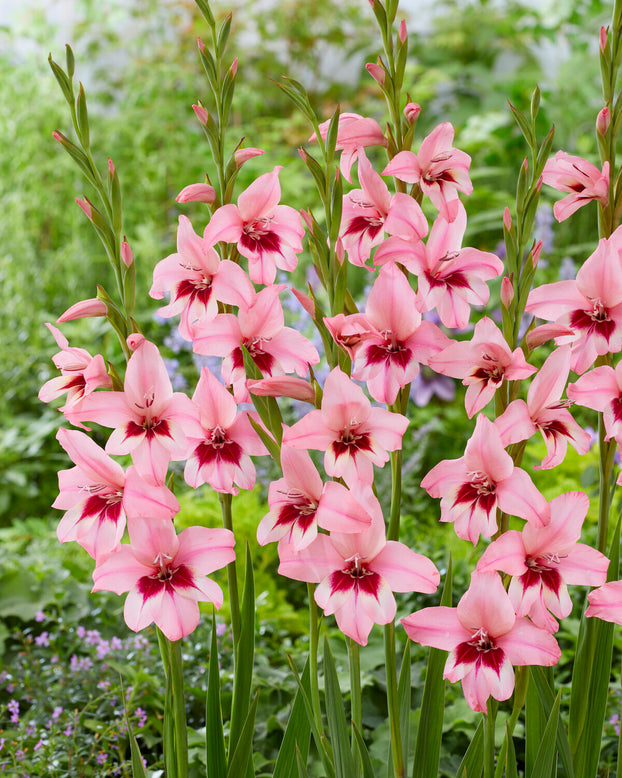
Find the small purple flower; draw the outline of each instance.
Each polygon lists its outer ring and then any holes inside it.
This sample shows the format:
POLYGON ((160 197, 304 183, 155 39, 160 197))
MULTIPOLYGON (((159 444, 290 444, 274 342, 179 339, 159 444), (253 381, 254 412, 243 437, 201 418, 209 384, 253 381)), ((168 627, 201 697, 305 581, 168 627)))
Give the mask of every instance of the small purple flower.
POLYGON ((98 630, 87 630, 86 635, 85 642, 90 645, 94 645, 95 646, 99 644, 101 640, 101 636, 98 630))
POLYGON ((54 708, 54 709, 51 716, 52 720, 57 720, 63 712, 63 708, 62 706, 58 706, 54 708))
POLYGON ((63 732, 63 733, 66 737, 70 737, 73 733, 73 725, 69 724, 66 728, 63 732))
POLYGON ((143 728, 145 725, 148 717, 146 712, 141 708, 137 707, 134 714, 138 717, 137 726, 139 728, 143 728))
POLYGON ((35 645, 40 646, 49 647, 50 643, 49 634, 46 630, 39 635, 35 639, 35 645))
POLYGON ((13 723, 17 723, 19 720, 19 703, 16 699, 11 699, 7 705, 7 709, 11 715, 9 720, 13 723))
POLYGON ((104 659, 109 652, 110 648, 109 642, 105 640, 101 640, 97 647, 96 651, 98 659, 104 659))
POLYGON ((34 747, 34 751, 36 751, 43 747, 43 742, 41 738, 34 747))
POLYGON ((114 635, 111 639, 110 644, 110 648, 114 651, 118 651, 123 649, 123 643, 121 639, 115 636, 114 635))
POLYGON ((36 727, 34 725, 30 724, 25 728, 25 734, 30 737, 34 735, 36 731, 36 727))
POLYGON ((103 765, 107 760, 107 754, 104 752, 98 752, 96 759, 98 765, 103 765))
POLYGON ((41 610, 38 610, 35 615, 35 621, 39 623, 45 621, 47 617, 46 618, 46 614, 41 610))
POLYGON ((77 627, 76 632, 78 638, 82 639, 85 637, 86 633, 86 629, 81 625, 77 627))
POLYGON ((422 366, 420 372, 412 382, 410 391, 410 395, 414 403, 419 407, 425 407, 435 395, 440 399, 446 401, 450 401, 454 399, 456 390, 456 386, 454 380, 448 376, 440 375, 427 366, 422 366))

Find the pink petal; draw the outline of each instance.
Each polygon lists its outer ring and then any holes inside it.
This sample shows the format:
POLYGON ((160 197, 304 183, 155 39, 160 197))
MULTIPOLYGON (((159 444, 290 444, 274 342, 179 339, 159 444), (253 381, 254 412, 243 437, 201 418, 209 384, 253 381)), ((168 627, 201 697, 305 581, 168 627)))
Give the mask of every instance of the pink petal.
POLYGON ((456 608, 438 606, 425 608, 401 619, 403 625, 410 639, 425 646, 429 646, 449 651, 461 642, 469 640, 473 633, 463 627, 457 616, 456 608))
POLYGON ((535 486, 529 475, 519 467, 515 467, 511 476, 497 484, 497 493, 499 506, 502 511, 511 515, 518 516, 525 519, 536 527, 541 527, 549 522, 549 504, 535 486))
POLYGON ((502 571, 513 576, 520 576, 528 570, 525 564, 526 554, 522 533, 511 529, 503 534, 489 545, 477 564, 477 572, 502 571))
POLYGON ((520 666, 525 665, 532 665, 551 666, 557 663, 561 655, 561 651, 554 637, 546 631, 535 626, 527 618, 519 617, 510 631, 496 638, 495 643, 503 649, 512 664, 520 666))
POLYGON ((403 544, 395 541, 387 541, 385 546, 372 562, 373 570, 379 573, 388 583, 393 592, 409 592, 413 591, 429 593, 435 592, 440 581, 440 574, 434 564, 426 557, 413 551, 403 544))

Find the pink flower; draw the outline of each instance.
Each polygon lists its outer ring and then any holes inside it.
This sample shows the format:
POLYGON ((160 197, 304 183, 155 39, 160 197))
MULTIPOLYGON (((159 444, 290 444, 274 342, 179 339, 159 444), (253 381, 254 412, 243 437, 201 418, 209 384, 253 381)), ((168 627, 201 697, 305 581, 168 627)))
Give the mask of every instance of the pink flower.
POLYGON ((433 203, 444 216, 449 219, 448 204, 458 197, 458 190, 470 195, 473 188, 468 174, 471 158, 464 152, 453 148, 454 129, 448 121, 437 126, 424 140, 417 154, 407 151, 403 151, 394 156, 382 173, 384 175, 391 175, 408 183, 418 183, 423 193, 430 197, 433 203))
POLYGON ((340 630, 361 645, 366 645, 373 624, 387 624, 395 618, 396 604, 393 592, 416 591, 430 593, 435 591, 441 577, 431 560, 414 552, 402 543, 386 540, 383 517, 380 506, 370 489, 358 489, 357 499, 363 512, 372 516, 372 524, 359 533, 344 533, 333 530, 330 535, 318 535, 310 545, 296 553, 286 544, 279 544, 280 565, 279 573, 293 579, 318 583, 314 598, 326 615, 334 614, 340 630))
POLYGON ((193 340, 195 328, 199 323, 213 320, 218 312, 218 302, 235 305, 249 304, 255 291, 243 269, 229 260, 222 260, 208 242, 195 233, 188 218, 182 215, 179 219, 179 226, 177 234, 177 252, 160 261, 154 270, 154 280, 150 292, 152 298, 161 299, 166 291, 171 293, 171 302, 158 310, 159 315, 166 318, 181 314, 180 333, 188 342, 193 340))
POLYGON ((602 172, 594 165, 579 157, 572 156, 562 151, 558 151, 553 159, 549 159, 544 168, 542 176, 543 182, 560 191, 570 192, 571 194, 554 204, 554 214, 557 220, 561 222, 567 218, 578 209, 592 200, 597 200, 602 206, 607 206, 609 199, 609 162, 604 163, 602 172))
POLYGON ((249 260, 249 275, 252 282, 267 285, 274 283, 277 268, 288 271, 294 270, 297 264, 297 256, 302 250, 302 238, 305 232, 300 215, 293 207, 278 204, 281 196, 281 190, 278 176, 281 169, 278 165, 274 170, 259 177, 239 196, 237 205, 227 204, 216 210, 205 230, 204 237, 210 246, 219 242, 236 243, 239 252, 249 260))
POLYGON ((220 587, 206 576, 210 573, 225 566, 235 558, 233 533, 225 529, 211 529, 203 527, 189 527, 177 536, 172 521, 139 519, 130 526, 130 544, 125 544, 96 567, 93 574, 94 584, 93 591, 112 591, 118 594, 129 592, 125 602, 124 615, 127 625, 136 632, 155 622, 169 640, 176 641, 191 633, 197 625, 200 617, 198 601, 211 602, 218 609, 224 598, 220 587))
POLYGON ((234 484, 243 489, 252 489, 255 483, 255 467, 249 455, 264 455, 269 453, 251 425, 246 410, 238 413, 234 398, 220 382, 204 367, 192 399, 200 409, 200 419, 204 434, 200 442, 193 441, 194 449, 188 458, 184 472, 185 481, 195 489, 205 482, 218 492, 237 494, 238 490, 234 484))
POLYGON ((550 501, 550 523, 541 529, 527 524, 521 533, 513 530, 504 533, 487 548, 477 565, 478 572, 496 570, 513 575, 508 594, 518 617, 529 616, 535 625, 554 633, 560 627, 551 614, 560 618, 568 616, 573 608, 566 584, 597 586, 605 582, 609 561, 604 555, 589 546, 579 543, 581 528, 589 507, 589 500, 583 492, 568 492, 550 501))
MULTIPOLYGON (((340 162, 340 169, 347 181, 351 182, 350 168, 357 156, 360 148, 378 145, 386 147, 388 143, 377 121, 371 118, 365 117, 355 113, 341 113, 338 119, 338 127, 336 149, 343 150, 340 162)), ((330 119, 319 125, 320 135, 326 141, 330 119)), ((317 141, 317 136, 314 132, 308 142, 317 141)))
POLYGON ((521 349, 517 348, 512 352, 499 329, 491 319, 484 317, 476 324, 473 339, 469 342, 454 342, 437 355, 430 358, 429 363, 434 370, 442 374, 463 379, 463 384, 468 386, 465 398, 465 406, 469 418, 486 406, 504 380, 520 380, 528 377, 536 372, 536 368, 528 364, 521 349))
POLYGON ((60 428, 56 437, 76 464, 72 469, 59 471, 60 493, 52 507, 66 511, 58 526, 57 533, 60 542, 77 541, 92 557, 99 559, 117 548, 121 541, 126 523, 126 516, 150 516, 156 518, 171 518, 179 509, 179 503, 167 487, 146 483, 132 465, 125 474, 120 465, 105 454, 103 450, 86 435, 76 430, 69 430, 60 428))
POLYGON ((605 426, 607 440, 614 438, 618 444, 622 446, 622 361, 620 361, 614 369, 608 366, 601 366, 593 369, 582 376, 574 383, 569 385, 567 391, 568 397, 577 404, 603 413, 603 419, 605 426))
POLYGON ((106 452, 114 454, 131 454, 134 463, 142 476, 156 483, 164 482, 169 461, 186 459, 189 452, 189 438, 200 438, 202 434, 197 407, 187 396, 179 392, 173 393, 164 362, 155 344, 145 340, 136 349, 128 361, 123 392, 99 392, 84 399, 76 415, 79 420, 90 420, 115 429, 106 445, 106 452))
POLYGON ((332 370, 325 382, 321 409, 311 411, 299 421, 284 432, 283 443, 296 448, 325 450, 324 466, 328 476, 343 477, 347 485, 360 481, 371 485, 373 478, 373 464, 381 466, 389 459, 389 451, 401 449, 402 437, 408 425, 406 417, 372 406, 360 387, 353 383, 339 367, 332 370))
POLYGON ((72 320, 84 318, 106 316, 108 312, 107 304, 98 298, 92 298, 80 301, 69 308, 58 318, 57 323, 61 323, 72 320))
POLYGON ((622 624, 622 580, 618 580, 606 583, 588 594, 589 605, 584 614, 588 617, 596 617, 608 622, 612 622, 618 624, 622 624))
POLYGON ((354 189, 344 196, 340 235, 349 260, 353 265, 364 266, 366 261, 370 257, 371 249, 383 240, 385 231, 407 238, 418 240, 427 233, 428 227, 427 222, 419 205, 414 199, 402 193, 391 196, 386 185, 380 176, 374 171, 363 150, 359 149, 358 176, 362 189, 354 189))
POLYGON ((391 238, 379 247, 374 257, 374 264, 382 264, 389 261, 397 261, 418 276, 419 310, 426 311, 436 308, 442 322, 446 327, 464 329, 468 326, 472 305, 484 306, 489 299, 489 289, 486 282, 498 276, 503 270, 503 263, 496 255, 471 248, 461 248, 463 235, 466 229, 466 212, 458 199, 452 206, 453 221, 448 221, 439 213, 432 227, 426 244, 391 238))
POLYGON ((274 285, 265 288, 253 296, 252 301, 248 306, 241 305, 237 316, 230 314, 219 314, 213 321, 204 323, 196 328, 193 348, 196 353, 223 357, 222 372, 225 383, 233 385, 235 401, 241 402, 250 400, 246 386, 246 376, 241 346, 245 347, 264 377, 273 377, 295 372, 300 377, 305 377, 310 366, 319 363, 319 354, 311 342, 300 333, 289 327, 284 327, 284 316, 279 296, 285 285, 274 285))
POLYGON ((552 635, 534 625, 526 618, 517 618, 508 595, 499 576, 493 572, 475 572, 471 577, 471 584, 455 609, 444 606, 425 608, 401 620, 408 635, 413 641, 450 652, 445 665, 444 677, 453 683, 461 680, 466 701, 473 710, 486 713, 489 696, 501 701, 510 697, 514 688, 514 665, 532 665, 551 666, 557 663, 562 652, 552 635))
POLYGON ((525 471, 515 466, 510 455, 505 451, 499 429, 481 413, 477 419, 475 430, 467 444, 464 457, 454 460, 442 460, 422 479, 421 486, 434 498, 441 498, 441 522, 454 522, 456 535, 477 545, 480 535, 486 538, 492 537, 497 530, 497 508, 508 514, 521 517, 540 528, 549 522, 548 504, 525 471))
POLYGON ((74 412, 81 407, 83 400, 98 388, 112 388, 112 381, 107 372, 103 357, 99 355, 92 357, 85 349, 70 347, 67 339, 57 328, 50 324, 46 324, 61 349, 52 359, 55 365, 61 372, 61 376, 49 380, 41 387, 38 396, 41 401, 47 403, 67 393, 66 404, 60 409, 72 424, 76 424, 74 412))
POLYGON ((365 380, 371 396, 379 402, 393 404, 396 400, 399 390, 411 383, 419 373, 421 363, 426 364, 431 356, 441 351, 450 341, 432 322, 423 322, 416 305, 417 297, 404 274, 393 264, 382 268, 367 299, 366 314, 371 330, 356 349, 352 377, 358 380, 365 380))
POLYGON ((284 477, 270 484, 269 497, 270 512, 260 522, 257 532, 258 541, 262 545, 275 541, 290 545, 295 554, 309 545, 317 536, 317 527, 344 532, 360 532, 371 524, 372 518, 359 503, 353 493, 337 481, 324 484, 308 453, 285 445, 281 449, 281 461, 284 477))
POLYGON ((562 401, 561 397, 568 378, 571 355, 569 347, 565 346, 557 349, 550 355, 532 381, 528 391, 527 400, 528 413, 534 425, 542 433, 547 449, 547 455, 537 469, 550 469, 563 462, 569 441, 579 454, 586 454, 590 447, 590 435, 578 425, 567 409, 572 403, 572 399, 562 401))
POLYGON ((529 295, 525 311, 557 324, 568 327, 574 332, 573 336, 558 338, 558 343, 572 342, 571 369, 580 374, 586 371, 599 355, 622 351, 622 267, 619 244, 622 233, 619 227, 609 239, 601 239, 596 250, 586 261, 577 274, 576 280, 564 281, 545 285, 532 290, 529 295))

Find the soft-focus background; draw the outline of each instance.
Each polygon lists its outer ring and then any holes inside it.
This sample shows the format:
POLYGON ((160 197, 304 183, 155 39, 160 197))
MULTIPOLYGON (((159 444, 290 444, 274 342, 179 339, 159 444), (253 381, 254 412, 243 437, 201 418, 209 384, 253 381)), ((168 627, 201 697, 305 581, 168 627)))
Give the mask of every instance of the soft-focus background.
MULTIPOLYGON (((174 335, 174 325, 154 318, 158 305, 147 294, 154 265, 174 250, 178 214, 186 213, 201 233, 208 213, 199 203, 179 207, 174 197, 187 184, 202 181, 210 166, 209 150, 190 105, 209 98, 196 49, 196 39, 209 33, 190 0, 0 0, 0 361, 3 371, 0 396, 0 649, 0 764, 14 775, 125 775, 124 700, 150 760, 158 753, 160 693, 155 651, 139 639, 128 646, 119 597, 89 596, 91 561, 78 547, 69 549, 57 545, 52 503, 57 493, 57 469, 69 466, 54 437, 62 415, 36 400, 40 385, 56 373, 49 357, 58 350, 44 325, 110 278, 105 254, 73 198, 90 194, 78 171, 51 136, 55 128, 70 135, 68 109, 47 64, 48 54, 64 65, 64 43, 71 42, 76 58, 76 75, 86 88, 95 158, 103 169, 109 155, 119 171, 124 201, 125 230, 136 260, 141 293, 137 317, 150 337, 165 346, 176 387, 192 389, 196 374, 192 357, 174 335)), ((450 120, 456 128, 456 146, 470 153, 475 194, 466 201, 469 229, 464 243, 503 254, 501 220, 504 207, 513 203, 516 175, 527 151, 506 102, 525 110, 536 83, 543 94, 538 128, 542 136, 555 123, 554 147, 597 161, 593 124, 601 105, 597 31, 610 17, 610 4, 595 0, 488 1, 484 0, 412 0, 404 5, 411 50, 406 82, 411 98, 422 105, 417 142, 439 122, 450 120)), ((279 163, 285 202, 298 207, 314 205, 313 186, 295 149, 308 139, 310 129, 271 80, 285 73, 305 83, 320 114, 327 118, 337 106, 383 120, 384 106, 363 64, 374 61, 380 50, 367 0, 256 0, 233 0, 221 9, 234 11, 230 53, 240 58, 231 137, 268 152, 246 164, 239 179, 240 188, 279 163)), ((460 403, 446 403, 454 389, 426 372, 414 388, 411 427, 405 441, 405 540, 446 567, 449 547, 457 556, 457 595, 475 556, 447 527, 438 525, 438 505, 417 487, 422 476, 438 459, 460 456, 471 427, 460 403)), ((282 653, 304 651, 306 589, 277 578, 274 549, 259 552, 255 542, 260 639, 258 654, 263 750, 257 773, 268 776, 294 686, 282 653)), ((540 283, 571 277, 596 244, 595 210, 584 208, 566 225, 553 224, 551 191, 544 191, 535 236, 543 241, 540 283)), ((377 765, 382 765, 388 736, 384 723, 381 638, 375 634, 362 657, 367 696, 364 724, 375 734, 377 765)), ((535 480, 549 498, 578 484, 589 490, 595 485, 593 457, 578 458, 571 449, 564 466, 535 480)), ((456 759, 472 734, 475 718, 459 693, 448 698, 453 729, 443 756, 443 774, 455 774, 456 759)), ((71 343, 110 356, 117 346, 98 320, 63 325, 71 343)), ((252 538, 263 511, 270 472, 263 468, 259 487, 235 508, 240 535, 252 538)), ((201 728, 203 672, 209 629, 202 627, 186 648, 194 665, 192 725, 201 728)), ((218 503, 209 493, 183 494, 182 523, 218 522, 218 503)), ((577 623, 569 618, 561 630, 567 658, 558 673, 567 675, 577 623)), ((428 600, 412 596, 399 603, 404 615, 428 600)), ((415 679, 426 654, 415 654, 415 679)), ((498 291, 493 290, 488 313, 493 316, 498 291)), ((615 737, 616 718, 612 708, 609 736, 615 737)), ((303 267, 294 281, 305 284, 303 267)))

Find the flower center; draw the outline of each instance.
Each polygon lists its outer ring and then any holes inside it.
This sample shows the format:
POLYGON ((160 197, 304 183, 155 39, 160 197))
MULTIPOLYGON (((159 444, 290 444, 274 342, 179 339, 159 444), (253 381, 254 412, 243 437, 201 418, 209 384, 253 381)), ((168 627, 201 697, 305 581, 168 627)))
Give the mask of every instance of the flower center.
POLYGON ((357 553, 344 561, 347 563, 351 563, 350 567, 345 568, 342 572, 348 575, 352 578, 362 578, 374 574, 364 566, 362 562, 365 558, 357 553))

